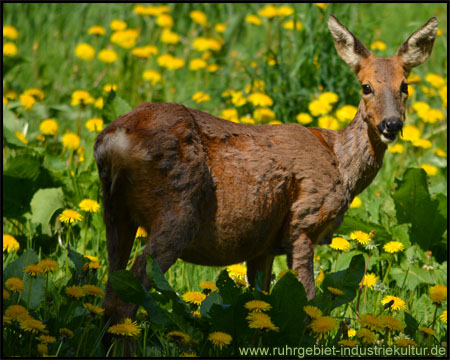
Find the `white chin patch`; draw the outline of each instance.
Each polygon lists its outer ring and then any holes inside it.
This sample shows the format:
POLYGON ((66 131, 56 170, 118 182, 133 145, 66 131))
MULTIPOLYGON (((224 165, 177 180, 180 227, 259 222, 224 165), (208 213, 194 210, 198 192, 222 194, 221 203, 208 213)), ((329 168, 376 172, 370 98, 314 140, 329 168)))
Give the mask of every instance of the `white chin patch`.
POLYGON ((381 139, 383 143, 389 144, 395 141, 395 137, 394 139, 390 139, 386 137, 382 134, 381 135, 381 139))

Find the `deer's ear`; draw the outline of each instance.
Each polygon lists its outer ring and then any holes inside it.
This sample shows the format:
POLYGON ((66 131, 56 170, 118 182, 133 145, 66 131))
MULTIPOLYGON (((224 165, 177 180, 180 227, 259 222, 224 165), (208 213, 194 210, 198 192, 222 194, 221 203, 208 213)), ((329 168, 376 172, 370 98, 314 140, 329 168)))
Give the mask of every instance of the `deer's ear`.
POLYGON ((413 68, 421 64, 427 60, 431 53, 438 27, 438 22, 436 18, 432 16, 426 24, 416 31, 401 45, 396 54, 402 61, 405 70, 409 71, 413 68))
POLYGON ((328 26, 331 33, 333 37, 335 46, 338 54, 349 66, 355 68, 359 65, 361 58, 366 58, 372 55, 371 53, 359 39, 355 36, 344 26, 339 22, 335 16, 331 14, 328 20, 328 26))

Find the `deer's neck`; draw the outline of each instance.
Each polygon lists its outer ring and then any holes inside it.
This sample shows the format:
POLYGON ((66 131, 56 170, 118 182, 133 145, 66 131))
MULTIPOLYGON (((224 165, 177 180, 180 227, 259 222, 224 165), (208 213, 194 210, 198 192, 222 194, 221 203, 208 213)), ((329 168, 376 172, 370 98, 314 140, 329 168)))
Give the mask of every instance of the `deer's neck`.
POLYGON ((337 157, 338 163, 344 186, 347 190, 352 199, 366 188, 372 181, 381 167, 386 147, 386 145, 381 141, 375 130, 366 119, 367 115, 364 103, 361 101, 356 115, 353 121, 346 127, 336 132, 333 149, 337 157))

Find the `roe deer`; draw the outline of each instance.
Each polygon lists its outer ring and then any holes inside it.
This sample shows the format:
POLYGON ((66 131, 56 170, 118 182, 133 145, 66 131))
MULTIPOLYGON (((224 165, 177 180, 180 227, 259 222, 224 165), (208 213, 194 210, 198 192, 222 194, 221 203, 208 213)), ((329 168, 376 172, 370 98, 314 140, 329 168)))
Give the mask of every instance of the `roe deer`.
MULTIPOLYGON (((104 212, 110 272, 126 268, 138 226, 144 227, 149 235, 147 246, 131 268, 147 289, 150 284, 145 272, 146 254, 152 254, 164 273, 179 258, 196 264, 222 266, 247 261, 249 282, 253 285, 256 272, 263 271, 266 275, 264 287, 269 288, 273 258, 278 254, 287 254, 288 267, 296 270, 310 300, 315 296, 313 265, 314 248, 321 239, 329 238, 338 227, 353 198, 369 185, 380 169, 387 144, 393 141, 403 125, 408 89, 407 78, 412 68, 426 61, 431 52, 438 26, 436 18, 432 18, 404 42, 393 57, 378 58, 331 14, 328 23, 338 55, 354 70, 362 88, 362 98, 355 118, 346 128, 336 131, 304 127, 300 124, 264 125, 260 126, 237 124, 179 104, 167 103, 144 103, 128 113, 119 117, 99 134, 95 144, 95 156, 102 185, 104 212)), ((108 282, 105 302, 105 318, 112 318, 113 323, 125 317, 134 318, 137 306, 120 301, 108 282)))

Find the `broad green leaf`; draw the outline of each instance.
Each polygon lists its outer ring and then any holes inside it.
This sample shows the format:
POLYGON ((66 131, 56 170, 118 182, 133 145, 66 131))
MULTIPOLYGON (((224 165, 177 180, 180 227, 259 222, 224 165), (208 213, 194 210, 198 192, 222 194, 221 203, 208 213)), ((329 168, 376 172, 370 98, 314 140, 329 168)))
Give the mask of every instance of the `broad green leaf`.
POLYGON ((106 124, 110 123, 116 119, 120 116, 128 112, 132 109, 130 105, 123 99, 119 96, 112 90, 109 94, 107 98, 103 107, 102 117, 105 123, 106 124))
POLYGON ((122 301, 129 303, 133 303, 141 305, 143 304, 146 297, 147 292, 139 280, 135 276, 131 271, 127 270, 120 270, 113 272, 109 275, 108 279, 110 283, 114 290, 122 301))
POLYGON ((45 281, 44 277, 40 275, 32 280, 31 287, 31 292, 29 288, 31 280, 27 275, 24 280, 25 288, 21 299, 23 304, 27 305, 29 290, 30 292, 30 297, 29 308, 34 309, 38 307, 43 300, 44 302, 45 294, 45 281))
POLYGON ((24 275, 23 270, 25 267, 31 264, 35 264, 39 261, 37 255, 33 249, 27 249, 19 258, 9 264, 3 272, 3 277, 5 281, 11 277, 17 277, 22 279, 24 275))
POLYGON ((395 204, 397 217, 399 223, 411 223, 410 240, 412 244, 417 243, 424 250, 428 250, 433 249, 433 245, 439 243, 446 229, 447 223, 446 219, 442 214, 442 203, 444 200, 440 197, 441 200, 431 198, 428 191, 427 176, 423 169, 408 168, 402 180, 397 180, 397 189, 393 196, 395 204))
POLYGON ((421 326, 429 326, 433 319, 434 310, 435 306, 433 305, 431 300, 427 294, 423 294, 419 299, 415 298, 410 304, 411 314, 417 321, 421 326))
POLYGON ((49 170, 49 171, 56 172, 62 172, 66 170, 67 170, 67 165, 65 160, 59 156, 55 155, 50 153, 51 154, 46 154, 43 161, 43 166, 49 170))
POLYGON ((398 241, 402 243, 403 244, 405 249, 408 249, 411 245, 411 241, 410 243, 409 236, 410 224, 400 224, 402 225, 397 225, 392 227, 390 230, 392 234, 393 238, 392 240, 398 241))
POLYGON ((292 346, 298 346, 302 335, 305 330, 304 322, 305 314, 303 308, 307 303, 306 293, 303 286, 292 273, 287 273, 276 283, 271 293, 271 301, 273 308, 271 311, 273 323, 280 328, 279 333, 271 335, 283 343, 292 346))
POLYGON ((224 269, 219 275, 216 284, 219 289, 219 294, 221 295, 224 304, 233 304, 236 300, 241 294, 241 290, 236 284, 229 276, 227 269, 224 269))
POLYGON ((84 265, 84 264, 89 262, 89 259, 85 257, 81 254, 72 249, 71 250, 70 244, 68 249, 69 253, 68 255, 70 260, 71 260, 74 265, 75 270, 74 279, 76 279, 77 284, 79 280, 82 273, 82 269, 84 265))
POLYGON ((31 201, 31 213, 32 211, 31 221, 36 224, 41 224, 42 228, 42 232, 49 235, 50 233, 49 223, 53 215, 56 211, 64 206, 64 194, 61 188, 52 188, 50 189, 41 189, 36 192, 31 201))
POLYGON ((407 289, 413 291, 419 284, 432 284, 433 280, 429 272, 425 270, 420 268, 416 265, 414 266, 410 266, 407 270, 397 267, 393 267, 390 271, 389 276, 396 281, 396 286, 399 288, 403 286, 407 289), (404 280, 406 276, 406 281, 404 280))
POLYGON ((39 175, 41 162, 39 158, 28 154, 20 155, 16 157, 9 160, 7 167, 4 172, 4 175, 10 176, 15 178, 36 180, 39 175))
POLYGON ((332 308, 338 307, 351 301, 356 297, 357 290, 362 279, 364 272, 365 262, 364 257, 361 253, 353 257, 348 268, 344 270, 332 273, 326 276, 321 287, 324 289, 330 287, 338 289, 344 292, 344 294, 335 297, 332 303, 332 308))
POLYGON ((415 338, 415 334, 418 329, 418 323, 409 313, 405 312, 404 315, 404 319, 406 326, 405 331, 404 329, 405 334, 409 335, 411 338, 415 338))
POLYGON ((202 316, 209 316, 209 312, 211 308, 214 304, 218 304, 219 305, 223 303, 222 297, 221 297, 217 291, 212 291, 214 292, 210 293, 202 303, 199 310, 202 316))

